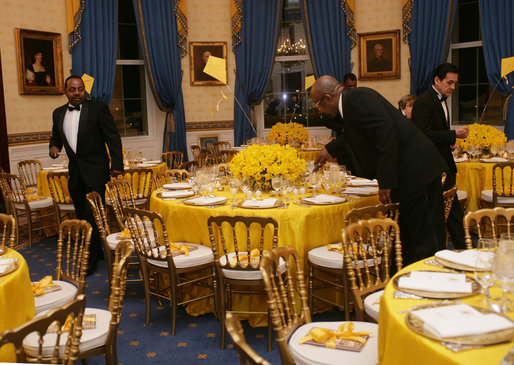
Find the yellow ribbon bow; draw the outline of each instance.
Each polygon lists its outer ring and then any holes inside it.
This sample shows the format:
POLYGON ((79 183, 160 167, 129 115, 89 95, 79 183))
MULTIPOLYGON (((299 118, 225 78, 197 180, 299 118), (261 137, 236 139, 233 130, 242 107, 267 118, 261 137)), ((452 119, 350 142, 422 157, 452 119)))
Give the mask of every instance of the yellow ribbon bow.
POLYGON ((318 343, 322 343, 325 342, 325 347, 335 349, 338 340, 347 340, 359 342, 365 344, 367 340, 364 336, 368 336, 372 334, 372 332, 363 331, 361 332, 353 332, 355 326, 353 322, 348 322, 342 324, 335 332, 328 329, 322 328, 312 328, 307 335, 300 339, 299 344, 302 344, 308 341, 314 341, 318 343))

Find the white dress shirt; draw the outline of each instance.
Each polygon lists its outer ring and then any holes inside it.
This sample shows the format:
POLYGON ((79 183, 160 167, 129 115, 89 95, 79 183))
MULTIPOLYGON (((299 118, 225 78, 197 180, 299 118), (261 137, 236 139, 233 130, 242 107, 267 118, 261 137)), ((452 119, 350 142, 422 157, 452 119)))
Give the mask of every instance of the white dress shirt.
POLYGON ((442 95, 432 86, 433 88, 436 92, 441 103, 441 105, 443 109, 447 123, 448 123, 448 107, 446 101, 447 100, 442 100, 442 95))
MULTIPOLYGON (((70 111, 68 110, 68 106, 74 107, 72 105, 68 104, 65 115, 63 123, 63 130, 69 145, 76 154, 78 133, 80 114, 81 111, 76 110, 70 111)), ((80 106, 80 107, 82 111, 82 106, 80 106)))

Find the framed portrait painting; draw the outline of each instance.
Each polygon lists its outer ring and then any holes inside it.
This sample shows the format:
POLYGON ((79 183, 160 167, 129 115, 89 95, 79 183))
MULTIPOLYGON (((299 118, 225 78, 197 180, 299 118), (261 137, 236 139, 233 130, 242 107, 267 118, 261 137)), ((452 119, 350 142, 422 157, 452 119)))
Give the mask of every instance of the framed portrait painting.
POLYGON ((213 151, 214 149, 214 143, 220 142, 219 141, 219 134, 209 134, 207 135, 199 135, 198 138, 198 145, 201 149, 213 151))
POLYGON ((220 86, 224 85, 223 83, 202 71, 205 66, 210 55, 227 60, 227 42, 190 42, 189 45, 190 69, 190 78, 192 86, 220 86))
POLYGON ((18 74, 19 93, 24 94, 47 95, 64 94, 64 87, 62 57, 62 41, 61 34, 16 28, 15 31, 18 74))
POLYGON ((358 34, 359 54, 359 80, 400 79, 400 30, 387 31, 358 34))

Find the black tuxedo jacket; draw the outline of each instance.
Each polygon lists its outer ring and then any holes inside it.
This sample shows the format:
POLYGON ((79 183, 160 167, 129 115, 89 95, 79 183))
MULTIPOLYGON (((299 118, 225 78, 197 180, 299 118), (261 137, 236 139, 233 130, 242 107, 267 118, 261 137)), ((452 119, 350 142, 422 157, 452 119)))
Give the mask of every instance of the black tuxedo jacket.
POLYGON ((353 163, 353 168, 359 176, 372 179, 378 178, 380 189, 392 189, 392 196, 395 201, 401 201, 408 198, 414 193, 419 191, 439 177, 447 167, 435 147, 426 136, 396 108, 377 92, 371 89, 363 87, 343 90, 343 112, 344 134, 325 146, 330 154, 343 146, 347 149, 353 163))
POLYGON ((63 125, 68 103, 54 110, 53 119, 52 136, 50 140, 50 147, 54 146, 60 149, 64 146, 69 159, 70 187, 78 179, 76 174, 80 174, 88 187, 101 187, 110 179, 109 158, 106 146, 108 146, 111 159, 111 170, 123 171, 123 160, 121 139, 107 105, 103 102, 90 100, 85 102, 81 105, 76 152, 72 150, 64 134, 63 125))
POLYGON ((445 113, 437 94, 433 87, 429 87, 424 93, 420 95, 415 102, 412 111, 412 122, 418 126, 423 132, 434 144, 449 167, 449 171, 456 173, 457 169, 453 158, 450 146, 455 144, 456 140, 456 131, 450 130, 449 125, 446 120, 445 113))

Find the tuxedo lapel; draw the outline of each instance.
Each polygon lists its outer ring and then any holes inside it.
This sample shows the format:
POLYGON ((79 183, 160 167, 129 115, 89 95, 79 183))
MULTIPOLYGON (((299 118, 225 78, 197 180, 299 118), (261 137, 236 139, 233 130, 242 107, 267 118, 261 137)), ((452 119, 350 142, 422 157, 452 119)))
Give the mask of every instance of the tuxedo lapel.
POLYGON ((68 103, 62 107, 62 110, 59 117, 59 126, 58 124, 60 134, 67 154, 71 154, 74 155, 75 153, 71 148, 64 132, 64 128, 63 127, 64 123, 64 119, 66 114, 68 103))
MULTIPOLYGON (((431 86, 431 95, 434 106, 437 111, 439 117, 440 125, 436 127, 440 129, 444 129, 448 130, 449 128, 449 122, 446 118, 446 117, 441 101, 438 96, 438 95, 435 90, 431 86)), ((449 114, 449 109, 448 112, 449 114)))
POLYGON ((85 143, 87 137, 85 134, 88 121, 88 104, 89 103, 85 102, 81 105, 81 110, 80 115, 78 132, 77 139, 77 144, 76 148, 77 154, 79 151, 82 143, 85 143))

